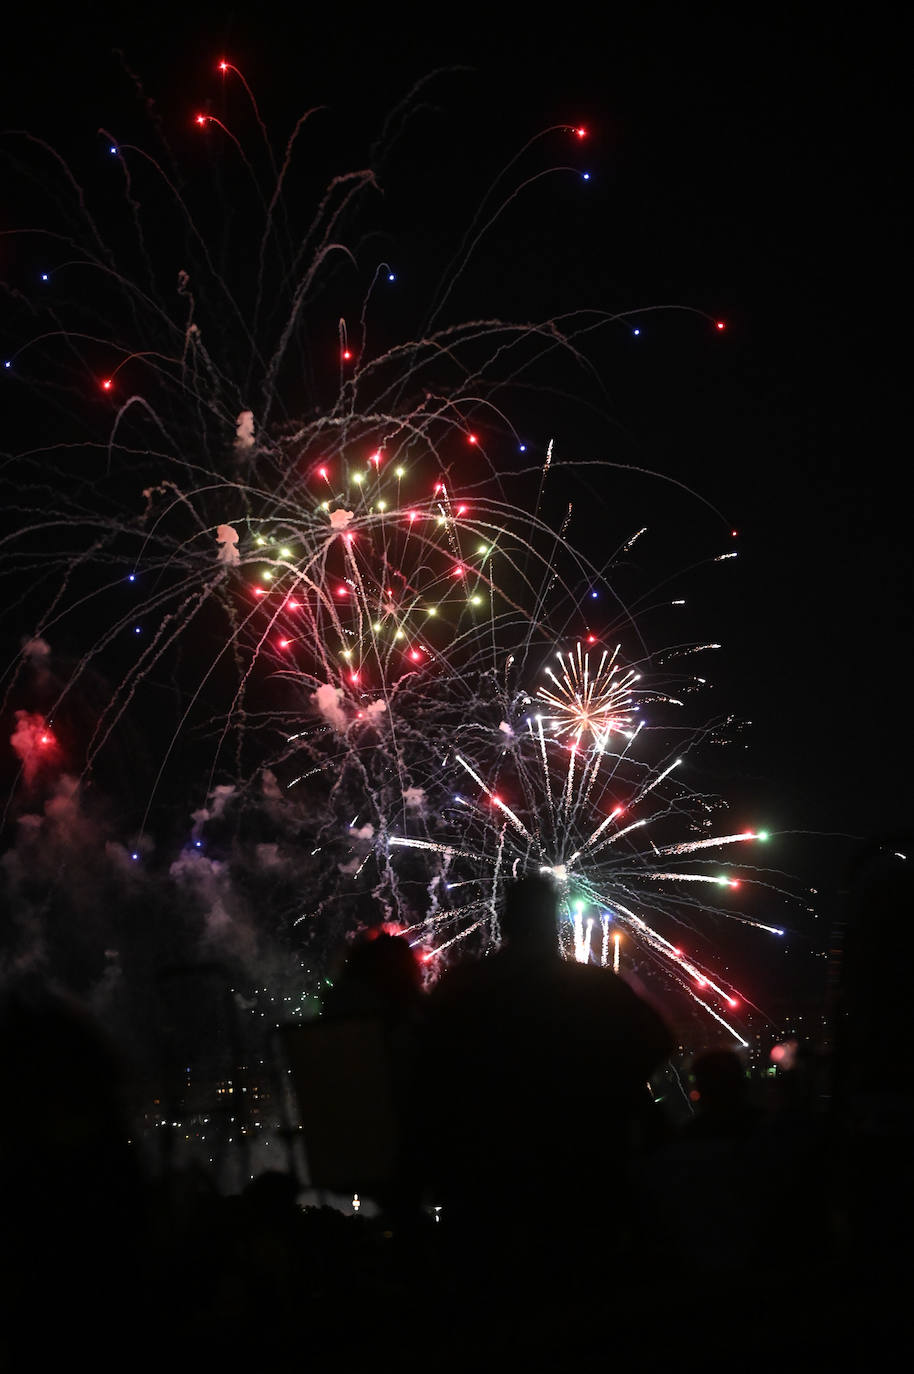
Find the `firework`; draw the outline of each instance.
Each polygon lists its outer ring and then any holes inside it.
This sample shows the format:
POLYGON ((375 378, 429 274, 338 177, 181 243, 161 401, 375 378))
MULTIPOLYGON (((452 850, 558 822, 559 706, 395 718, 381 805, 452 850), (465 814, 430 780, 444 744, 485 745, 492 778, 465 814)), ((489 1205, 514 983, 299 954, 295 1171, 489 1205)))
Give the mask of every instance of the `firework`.
POLYGON ((618 661, 619 644, 611 651, 603 650, 597 664, 592 667, 589 653, 578 643, 573 653, 556 655, 560 668, 558 676, 550 666, 544 671, 551 687, 540 686, 536 697, 556 714, 544 718, 548 727, 559 736, 572 734, 577 742, 588 731, 594 741, 607 739, 612 732, 625 730, 631 726, 631 689, 638 676, 632 669, 624 670, 618 661))
MULTIPOLYGON (((423 852, 435 866, 432 909, 412 932, 432 954, 485 931, 485 939, 498 939, 497 913, 503 883, 532 870, 552 875, 560 898, 562 946, 567 957, 619 966, 621 938, 743 1044, 745 1039, 726 1017, 746 1001, 727 979, 715 974, 704 959, 684 952, 703 916, 727 914, 716 895, 770 882, 770 876, 753 867, 750 877, 738 876, 726 859, 727 850, 768 839, 765 831, 724 832, 713 826, 712 816, 723 805, 679 781, 683 757, 655 757, 663 732, 642 719, 611 744, 609 729, 585 737, 571 730, 550 735, 531 697, 519 692, 511 702, 494 702, 516 721, 496 731, 463 729, 466 744, 449 752, 450 777, 457 785, 437 814, 436 833, 395 833, 388 839, 395 865, 397 851, 423 852), (676 839, 684 830, 700 833, 700 839, 676 839)), ((784 931, 737 912, 736 919, 778 936, 784 931)), ((567 657, 583 662, 580 644, 567 657)))
MULTIPOLYGON (((294 929, 319 928, 360 883, 435 956, 468 939, 496 939, 500 884, 528 868, 550 870, 561 888, 567 954, 619 966, 621 936, 718 1018, 737 994, 670 939, 671 925, 718 909, 701 894, 739 881, 720 872, 719 851, 757 838, 755 832, 706 835, 711 801, 681 784, 644 706, 677 703, 636 618, 613 590, 614 558, 594 560, 574 545, 572 505, 555 484, 573 485, 576 465, 524 440, 509 410, 562 360, 586 373, 583 340, 620 319, 590 311, 542 322, 450 321, 446 313, 480 236, 472 227, 427 316, 402 342, 390 342, 397 274, 389 262, 364 261, 359 213, 395 148, 383 146, 374 164, 335 175, 318 194, 310 222, 293 223, 303 145, 312 136, 313 113, 298 122, 283 155, 255 157, 230 120, 201 113, 194 122, 220 174, 177 179, 167 161, 106 135, 104 157, 122 196, 116 233, 107 237, 101 213, 112 189, 83 184, 49 147, 29 139, 27 151, 59 177, 59 223, 22 238, 43 258, 41 301, 27 282, 11 281, 5 380, 26 417, 42 406, 43 437, 6 461, 0 568, 29 637, 6 671, 5 709, 21 712, 20 781, 29 785, 52 765, 119 793, 130 862, 141 863, 162 820, 179 808, 192 817, 185 850, 199 849, 241 797, 274 827, 258 861, 279 866, 277 834, 308 860, 296 870, 314 900, 289 899, 294 929), (597 587, 615 608, 596 617, 597 587), (112 770, 128 757, 129 785, 112 770), (42 681, 40 710, 27 698, 42 681)), ((530 180, 523 171, 500 191, 508 204, 530 180)), ((544 131, 544 140, 581 140, 572 126, 544 131)))

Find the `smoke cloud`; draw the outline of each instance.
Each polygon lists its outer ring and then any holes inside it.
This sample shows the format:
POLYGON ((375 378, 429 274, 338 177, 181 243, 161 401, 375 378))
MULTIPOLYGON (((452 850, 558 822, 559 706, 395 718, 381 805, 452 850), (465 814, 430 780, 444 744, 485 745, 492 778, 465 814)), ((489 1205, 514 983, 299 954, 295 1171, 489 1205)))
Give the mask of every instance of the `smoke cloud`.
POLYGON ((237 452, 249 451, 254 445, 254 420, 253 413, 249 410, 243 410, 237 418, 234 446, 237 452))
POLYGON ((339 733, 344 733, 347 727, 347 717, 341 705, 342 690, 329 684, 325 684, 320 686, 311 698, 324 719, 335 730, 339 733))
POLYGON ((41 768, 56 756, 56 742, 42 714, 19 709, 15 713, 15 727, 10 742, 14 751, 20 760, 26 784, 32 786, 41 768))
POLYGON ((238 549, 238 533, 231 525, 222 524, 217 527, 216 538, 219 546, 218 561, 227 566, 238 566, 240 562, 240 555, 238 549))

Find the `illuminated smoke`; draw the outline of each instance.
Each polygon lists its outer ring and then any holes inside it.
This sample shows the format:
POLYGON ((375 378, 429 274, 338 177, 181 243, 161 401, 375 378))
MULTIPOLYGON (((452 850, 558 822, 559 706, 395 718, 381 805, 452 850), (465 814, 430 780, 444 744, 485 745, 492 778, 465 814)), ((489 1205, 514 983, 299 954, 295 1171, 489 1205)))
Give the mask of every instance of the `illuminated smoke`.
POLYGON ((230 525, 222 524, 217 527, 216 538, 219 545, 218 561, 227 566, 238 566, 240 562, 240 555, 238 549, 238 541, 239 537, 237 531, 230 525))
POLYGON ((336 731, 341 734, 346 732, 348 722, 346 715, 341 705, 342 695, 341 689, 328 684, 322 684, 312 695, 311 699, 315 704, 325 721, 336 731))
POLYGON ((253 414, 249 409, 240 413, 237 418, 236 435, 234 443, 236 451, 242 452, 252 449, 255 443, 254 432, 254 421, 253 414))
POLYGON ((18 709, 15 713, 15 727, 9 741, 20 761, 26 786, 31 786, 35 781, 41 769, 53 761, 56 754, 56 741, 44 718, 41 714, 18 709))

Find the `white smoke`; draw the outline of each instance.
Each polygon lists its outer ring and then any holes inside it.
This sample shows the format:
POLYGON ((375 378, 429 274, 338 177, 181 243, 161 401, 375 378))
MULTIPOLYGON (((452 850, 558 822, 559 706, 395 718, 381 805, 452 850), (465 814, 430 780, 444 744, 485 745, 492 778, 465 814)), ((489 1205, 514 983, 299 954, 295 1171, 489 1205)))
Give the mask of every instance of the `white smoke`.
POLYGON ((426 802, 426 795, 425 791, 422 787, 410 786, 403 791, 403 800, 405 805, 408 809, 412 809, 420 811, 424 810, 426 802))
POLYGON ((240 556, 238 548, 238 533, 231 525, 222 524, 217 527, 216 539, 219 546, 218 561, 227 566, 238 566, 240 562, 240 556))
POLYGON ((236 425, 236 434, 234 445, 236 452, 243 452, 251 449, 254 445, 254 420, 253 413, 249 410, 244 410, 238 415, 236 425))
POLYGON ((341 706, 342 690, 329 684, 325 684, 320 686, 311 698, 326 721, 339 733, 344 733, 347 727, 347 719, 344 711, 341 706))
POLYGON ((262 772, 261 777, 261 790, 264 797, 273 800, 282 800, 283 794, 275 775, 270 769, 265 768, 262 772))
POLYGON ((51 652, 50 645, 41 637, 35 637, 27 638, 22 641, 22 647, 23 657, 29 660, 35 666, 43 665, 49 657, 51 652))
POLYGON ((170 867, 170 874, 177 884, 192 890, 203 911, 204 927, 202 942, 204 947, 249 961, 256 955, 256 939, 253 929, 233 898, 230 877, 224 865, 205 856, 195 849, 186 849, 170 867))
POLYGON ((362 866, 368 849, 375 833, 374 827, 370 822, 359 828, 351 827, 348 834, 354 843, 352 857, 338 865, 339 872, 344 875, 352 875, 362 866))
POLYGON ((258 866, 264 869, 277 869, 285 867, 286 861, 279 851, 277 843, 258 843, 255 849, 258 866))
POLYGON ((331 528, 335 530, 341 530, 346 528, 354 517, 352 512, 341 509, 336 509, 329 514, 331 528))
POLYGON ((103 973, 89 995, 89 1005, 97 1016, 104 1016, 109 1004, 114 1000, 123 981, 123 971, 119 961, 119 951, 107 948, 104 952, 106 963, 103 973))
POLYGON ((362 717, 370 722, 377 723, 382 715, 387 711, 387 704, 383 699, 378 699, 368 704, 362 711, 362 717))
POLYGON ((203 827, 207 821, 220 819, 223 815, 230 800, 234 797, 236 790, 234 785, 224 784, 215 786, 209 796, 210 805, 200 808, 192 813, 191 818, 193 822, 192 833, 193 838, 199 838, 203 827))

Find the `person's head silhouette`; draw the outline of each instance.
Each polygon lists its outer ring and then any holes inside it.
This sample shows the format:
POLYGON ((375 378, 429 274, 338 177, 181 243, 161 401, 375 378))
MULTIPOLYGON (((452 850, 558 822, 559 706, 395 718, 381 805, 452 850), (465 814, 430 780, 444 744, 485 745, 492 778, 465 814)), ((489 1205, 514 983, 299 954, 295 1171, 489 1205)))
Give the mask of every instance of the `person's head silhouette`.
POLYGON ((501 921, 502 936, 508 948, 513 951, 531 955, 558 957, 558 894, 554 881, 546 875, 532 874, 516 880, 508 886, 501 921))
POLYGON ((710 1049, 701 1054, 694 1060, 693 1071, 700 1110, 705 1113, 735 1110, 743 1105, 745 1098, 745 1072, 742 1062, 736 1053, 728 1049, 710 1049))

